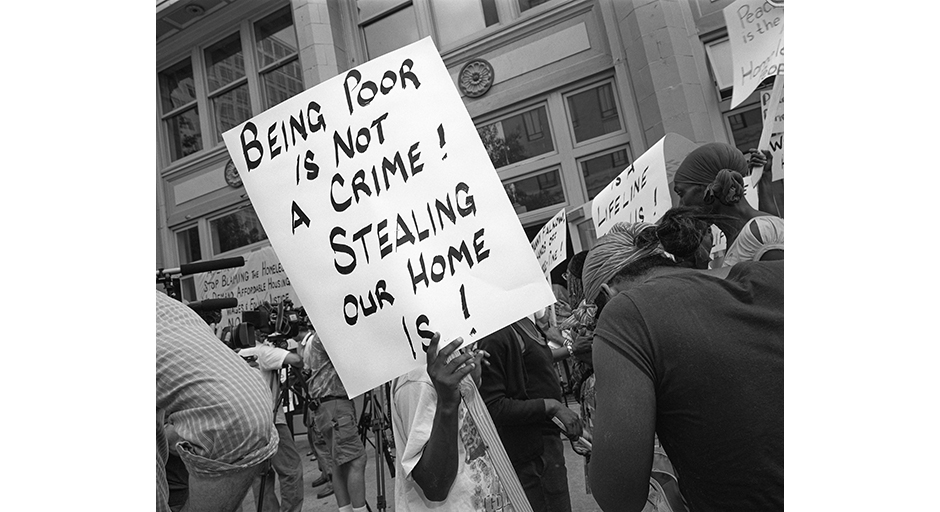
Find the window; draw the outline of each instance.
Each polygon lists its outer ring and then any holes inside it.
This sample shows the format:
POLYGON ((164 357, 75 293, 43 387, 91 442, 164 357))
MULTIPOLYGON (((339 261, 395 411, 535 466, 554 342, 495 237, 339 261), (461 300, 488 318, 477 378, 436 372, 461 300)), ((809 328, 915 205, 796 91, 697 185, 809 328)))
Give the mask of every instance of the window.
POLYGON ((255 23, 255 37, 259 71, 261 79, 264 109, 270 108, 303 91, 302 69, 299 60, 297 36, 294 30, 289 6, 255 23))
POLYGON ((186 59, 159 74, 162 109, 164 113, 163 118, 169 143, 171 160, 179 159, 202 149, 202 142, 198 109, 196 105, 197 100, 192 67, 190 59, 186 59))
POLYGON ((267 236, 252 206, 248 206, 213 220, 209 221, 210 231, 212 242, 213 254, 217 255, 257 242, 266 240, 267 236))
POLYGON ((434 23, 437 32, 439 45, 443 47, 451 44, 494 24, 498 23, 498 16, 496 6, 496 0, 464 0, 460 1, 446 0, 431 0, 431 5, 434 23))
POLYGON ((478 132, 495 168, 506 166, 539 155, 552 152, 555 148, 553 144, 546 109, 543 105, 531 110, 507 117, 497 122, 478 127, 478 132))
POLYGON ((199 237, 198 226, 180 231, 176 233, 177 239, 177 244, 180 264, 188 264, 202 259, 199 237))
MULTIPOLYGON (((420 40, 414 6, 409 2, 394 10, 387 11, 361 24, 365 40, 367 58, 371 59, 420 40)), ((364 20, 389 6, 390 2, 372 1, 359 0, 359 19, 364 20)))
POLYGON ((576 224, 582 248, 582 250, 590 250, 595 245, 597 238, 593 220, 589 218, 576 224))
POLYGON ((571 95, 567 98, 571 125, 574 132, 576 142, 583 142, 603 135, 621 130, 618 110, 611 83, 606 83, 600 86, 571 95))
POLYGON ((555 169, 535 175, 504 182, 504 187, 517 214, 533 211, 554 205, 563 204, 566 200, 561 181, 560 171, 555 169))
POLYGON ((755 107, 742 111, 738 111, 726 114, 726 118, 730 128, 733 140, 733 144, 745 154, 750 148, 756 148, 759 141, 762 128, 762 114, 759 102, 755 107))
POLYGON ((588 199, 592 199, 622 172, 626 169, 630 162, 630 158, 628 152, 628 148, 624 148, 608 153, 587 159, 580 162, 581 171, 587 191, 588 199))
POLYGON ((212 147, 222 142, 222 133, 249 119, 260 108, 267 109, 303 91, 302 69, 299 60, 297 36, 293 24, 290 5, 288 5, 225 37, 191 49, 189 57, 158 73, 161 101, 161 118, 164 124, 170 161, 175 161, 204 149, 203 132, 212 147), (208 114, 199 112, 196 104, 201 104, 208 114), (197 67, 194 74, 194 61, 197 67))
POLYGON ((210 102, 216 129, 217 143, 222 141, 222 133, 251 117, 251 110, 247 79, 239 34, 236 32, 205 50, 206 79, 208 86, 210 102))

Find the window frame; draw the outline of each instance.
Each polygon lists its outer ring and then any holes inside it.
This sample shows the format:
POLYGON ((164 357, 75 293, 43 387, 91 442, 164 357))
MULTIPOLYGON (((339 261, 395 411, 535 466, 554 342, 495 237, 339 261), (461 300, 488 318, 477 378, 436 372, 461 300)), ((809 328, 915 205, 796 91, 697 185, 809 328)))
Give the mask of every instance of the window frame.
POLYGON ((552 150, 500 167, 493 166, 502 179, 513 177, 518 174, 527 174, 533 171, 527 165, 552 157, 560 157, 560 153, 551 112, 551 107, 548 100, 549 94, 514 106, 512 110, 505 110, 495 115, 489 115, 483 118, 485 120, 473 123, 478 134, 481 127, 491 125, 516 116, 523 115, 528 112, 536 111, 540 107, 545 109, 547 122, 546 127, 550 133, 548 134, 552 143, 552 150))
MULTIPOLYGON (((247 33, 243 33, 243 44, 251 44, 252 60, 252 66, 258 89, 259 103, 259 112, 275 106, 273 105, 267 106, 268 100, 264 84, 263 76, 295 60, 299 62, 300 58, 300 38, 296 28, 292 4, 270 11, 251 20, 247 33), (257 56, 257 46, 258 40, 255 35, 256 23, 276 13, 287 6, 291 19, 291 25, 294 31, 295 40, 297 47, 292 55, 285 56, 267 65, 261 66, 257 56), (244 42, 247 37, 248 41, 244 42)), ((303 83, 303 74, 301 71, 301 93, 306 89, 303 83)), ((248 74, 248 66, 246 62, 246 74, 248 74)))
POLYGON ((202 59, 201 69, 204 76, 202 84, 206 95, 206 102, 210 116, 209 122, 212 128, 213 140, 213 145, 222 143, 222 131, 218 124, 212 100, 248 83, 249 93, 249 103, 252 112, 250 117, 255 115, 257 111, 251 99, 253 95, 250 80, 252 75, 250 71, 253 66, 245 54, 245 38, 240 25, 237 33, 245 66, 245 75, 226 84, 214 90, 209 90, 208 78, 206 68, 205 52, 211 47, 233 36, 230 32, 201 46, 199 52, 202 59))
POLYGON ((194 222, 187 222, 173 227, 171 230, 173 240, 174 252, 176 260, 178 264, 187 264, 205 260, 205 253, 203 245, 203 235, 202 230, 198 221, 194 222), (198 242, 198 246, 200 253, 200 258, 188 262, 184 262, 180 254, 181 247, 179 241, 180 234, 193 229, 196 229, 198 242))
POLYGON ((556 203, 533 210, 529 210, 516 214, 523 225, 541 220, 541 218, 546 216, 550 217, 557 213, 559 209, 570 207, 570 197, 564 177, 563 166, 559 163, 554 163, 543 167, 510 177, 506 177, 500 176, 500 181, 504 188, 513 183, 551 172, 558 172, 558 181, 562 189, 563 199, 560 203, 556 203))
POLYGON ((587 201, 594 201, 590 196, 583 170, 582 163, 597 157, 614 153, 620 150, 625 150, 627 155, 628 162, 624 169, 634 162, 635 158, 632 152, 631 143, 628 141, 623 143, 598 150, 592 153, 577 157, 575 160, 579 181, 581 185, 583 194, 587 201))
POLYGON ((566 91, 562 93, 562 101, 565 111, 567 123, 566 123, 572 143, 574 149, 579 149, 612 138, 626 134, 626 123, 623 109, 616 91, 616 85, 614 82, 614 77, 610 76, 600 80, 596 80, 584 85, 566 91), (605 85, 609 85, 612 92, 612 96, 617 113, 620 126, 618 130, 610 132, 579 142, 576 138, 574 123, 574 118, 568 98, 593 89, 599 89, 605 85))
POLYGON ((164 157, 163 171, 186 165, 197 160, 224 145, 212 105, 212 99, 241 86, 247 81, 252 117, 264 110, 263 86, 261 78, 262 73, 270 71, 276 67, 287 63, 289 59, 299 59, 300 53, 297 25, 292 4, 278 3, 253 12, 251 16, 241 20, 237 26, 245 67, 245 77, 234 81, 209 93, 204 50, 232 36, 232 26, 227 26, 224 31, 214 32, 209 36, 199 39, 159 61, 168 63, 156 67, 157 97, 159 151, 164 157), (177 159, 172 158, 171 140, 166 120, 192 107, 192 103, 164 113, 162 101, 159 75, 173 67, 188 58, 193 68, 193 76, 202 142, 202 149, 177 159), (298 41, 298 50, 292 55, 259 69, 256 52, 254 30, 254 24, 286 7, 291 16, 292 26, 298 41))
MULTIPOLYGON (((237 212, 244 209, 254 208, 250 201, 244 201, 234 205, 217 211, 201 219, 205 224, 205 243, 208 247, 208 258, 213 259, 222 258, 249 252, 266 245, 271 245, 270 240, 265 230, 266 237, 267 238, 219 253, 214 253, 214 242, 213 237, 212 222, 237 212)), ((255 211, 255 214, 260 224, 260 219, 255 211)))

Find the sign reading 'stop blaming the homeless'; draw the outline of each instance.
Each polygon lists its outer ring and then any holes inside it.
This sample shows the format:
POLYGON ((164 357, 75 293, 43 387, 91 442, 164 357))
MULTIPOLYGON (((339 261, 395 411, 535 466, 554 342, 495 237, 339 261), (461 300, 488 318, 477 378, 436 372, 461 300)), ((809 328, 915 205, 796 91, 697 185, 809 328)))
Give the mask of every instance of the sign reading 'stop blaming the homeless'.
POLYGON ((446 68, 429 37, 354 68, 289 99, 222 135, 262 224, 294 288, 320 336, 350 396, 355 396, 426 363, 425 349, 434 331, 440 331, 443 343, 461 336, 467 344, 555 301, 503 187, 446 68))
POLYGON ((566 211, 563 207, 558 213, 545 224, 531 242, 532 249, 547 280, 551 283, 550 272, 563 261, 567 259, 567 247, 566 243, 567 229, 566 211))
POLYGON ((751 94, 765 78, 783 72, 784 52, 784 8, 765 0, 737 0, 723 10, 731 46, 733 72, 731 108, 735 108, 751 94))

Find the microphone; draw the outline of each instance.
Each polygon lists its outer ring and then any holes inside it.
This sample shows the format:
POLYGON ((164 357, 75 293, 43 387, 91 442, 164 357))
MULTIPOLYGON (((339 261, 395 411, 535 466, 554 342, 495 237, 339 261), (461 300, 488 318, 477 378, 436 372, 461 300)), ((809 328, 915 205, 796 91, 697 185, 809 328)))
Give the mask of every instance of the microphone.
POLYGON ((180 267, 167 269, 157 270, 158 277, 162 275, 177 274, 184 276, 196 273, 213 271, 244 266, 245 262, 243 257, 239 256, 237 257, 225 258, 216 260, 204 261, 181 265, 180 267))
POLYGON ((194 311, 198 312, 203 311, 212 311, 224 309, 234 308, 238 306, 238 302, 236 298, 222 298, 218 299, 209 299, 201 301, 188 303, 187 306, 194 311))

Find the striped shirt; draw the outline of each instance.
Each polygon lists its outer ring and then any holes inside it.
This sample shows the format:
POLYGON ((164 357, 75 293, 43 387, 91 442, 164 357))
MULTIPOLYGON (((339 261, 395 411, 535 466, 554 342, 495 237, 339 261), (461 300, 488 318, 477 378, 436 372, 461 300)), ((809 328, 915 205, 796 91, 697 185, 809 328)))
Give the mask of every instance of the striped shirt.
MULTIPOLYGON (((156 296, 156 407, 175 428, 181 439, 177 447, 189 471, 208 476, 219 476, 229 471, 257 465, 273 455, 277 449, 278 437, 274 426, 270 392, 257 371, 215 337, 207 324, 185 305, 157 291, 156 296)), ((158 427, 158 467, 161 451, 167 450, 158 427)))

